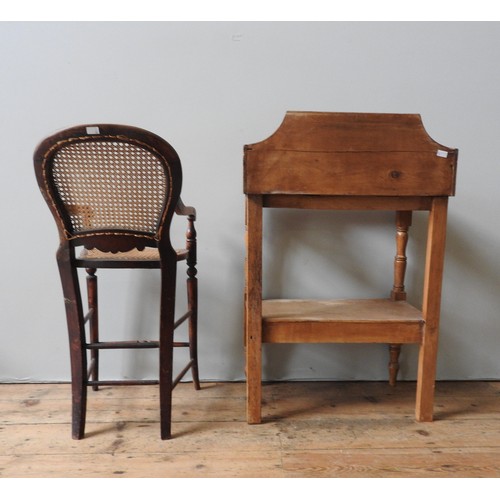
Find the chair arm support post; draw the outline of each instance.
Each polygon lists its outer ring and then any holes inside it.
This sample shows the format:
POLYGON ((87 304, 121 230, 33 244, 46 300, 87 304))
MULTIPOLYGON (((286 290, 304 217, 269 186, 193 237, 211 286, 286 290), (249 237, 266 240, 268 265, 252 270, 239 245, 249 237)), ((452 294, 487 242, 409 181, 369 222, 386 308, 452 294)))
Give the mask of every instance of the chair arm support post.
POLYGON ((197 235, 194 223, 195 221, 195 215, 188 215, 188 228, 186 232, 186 247, 188 251, 187 262, 188 268, 187 273, 190 278, 195 278, 197 273, 196 265, 197 263, 197 235))

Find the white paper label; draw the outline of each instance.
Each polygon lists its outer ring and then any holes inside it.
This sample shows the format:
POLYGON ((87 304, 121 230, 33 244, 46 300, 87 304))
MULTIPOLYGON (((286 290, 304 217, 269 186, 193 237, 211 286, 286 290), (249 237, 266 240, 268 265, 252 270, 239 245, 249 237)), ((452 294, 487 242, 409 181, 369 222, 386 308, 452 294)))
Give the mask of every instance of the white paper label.
POLYGON ((86 127, 86 133, 89 135, 93 135, 100 134, 100 132, 99 127, 95 126, 91 126, 93 127, 86 127))
POLYGON ((448 156, 448 152, 446 151, 441 150, 437 150, 436 156, 437 155, 438 157, 447 158, 448 156))

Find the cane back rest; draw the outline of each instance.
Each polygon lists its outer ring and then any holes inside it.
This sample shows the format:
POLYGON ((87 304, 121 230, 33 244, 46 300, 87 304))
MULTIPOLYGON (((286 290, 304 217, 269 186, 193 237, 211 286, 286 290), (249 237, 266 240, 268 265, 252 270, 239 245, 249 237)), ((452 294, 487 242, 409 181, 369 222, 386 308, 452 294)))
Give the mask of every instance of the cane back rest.
POLYGON ((75 243, 104 250, 127 250, 134 247, 154 246, 168 234, 168 229, 180 192, 182 180, 181 164, 177 153, 165 140, 145 130, 129 126, 100 124, 77 126, 60 132, 44 140, 35 151, 35 168, 40 188, 56 220, 61 240, 69 240, 75 243), (120 241, 111 248, 104 242, 111 238, 120 241))

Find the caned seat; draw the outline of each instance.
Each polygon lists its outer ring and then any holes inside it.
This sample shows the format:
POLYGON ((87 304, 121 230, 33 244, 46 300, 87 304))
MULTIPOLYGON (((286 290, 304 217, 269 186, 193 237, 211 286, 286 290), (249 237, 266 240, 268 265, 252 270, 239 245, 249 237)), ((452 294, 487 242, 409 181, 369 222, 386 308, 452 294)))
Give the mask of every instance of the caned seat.
POLYGON ((122 125, 99 124, 77 126, 59 132, 43 140, 34 153, 34 163, 38 184, 57 224, 60 239, 57 257, 65 302, 71 357, 72 406, 72 435, 76 440, 84 437, 86 413, 87 389, 108 385, 159 385, 161 439, 171 438, 171 418, 172 390, 190 369, 195 389, 200 389, 197 354, 197 299, 195 209, 184 205, 181 200, 182 171, 180 159, 172 146, 160 137, 143 129, 122 125), (149 341, 102 341, 99 336, 97 278, 96 270, 102 268, 160 269, 161 279, 159 337, 149 341), (104 349, 139 349, 150 348, 159 349, 159 374, 156 380, 103 380, 99 378, 99 350, 104 349), (178 261, 186 261, 188 310, 180 319, 174 319, 177 266, 178 261), (170 237, 170 226, 174 214, 187 217, 186 248, 178 250, 173 248, 170 237), (174 380, 173 373, 173 347, 186 347, 189 352, 189 361, 174 380), (87 271, 88 313, 84 313, 77 272, 80 267, 87 271), (174 330, 184 322, 188 323, 189 341, 174 342, 174 330))
POLYGON ((288 112, 279 128, 267 139, 244 147, 244 192, 246 196, 246 243, 245 332, 247 391, 247 419, 249 423, 260 423, 261 417, 262 348, 265 343, 385 343, 389 345, 389 382, 395 385, 399 366, 399 354, 402 344, 416 344, 420 345, 417 384, 416 417, 419 421, 432 421, 439 325, 442 275, 443 271, 448 197, 454 195, 458 150, 439 145, 426 133, 419 115, 397 114, 288 112), (263 208, 285 208, 323 210, 391 211, 395 213, 396 231, 396 252, 392 290, 384 297, 377 299, 335 300, 321 301, 307 299, 264 298, 262 287, 262 243, 266 233, 263 224, 263 208), (427 243, 422 304, 408 304, 405 288, 406 249, 413 211, 424 211, 428 213, 427 243))
MULTIPOLYGON (((146 248, 142 250, 136 249, 125 252, 118 252, 114 253, 101 251, 97 249, 90 249, 92 250, 83 249, 79 255, 79 260, 86 261, 94 261, 98 262, 107 261, 142 261, 154 263, 159 267, 160 261, 160 257, 158 249, 154 248, 146 248)), ((177 260, 184 260, 187 256, 187 249, 176 249, 177 260)))

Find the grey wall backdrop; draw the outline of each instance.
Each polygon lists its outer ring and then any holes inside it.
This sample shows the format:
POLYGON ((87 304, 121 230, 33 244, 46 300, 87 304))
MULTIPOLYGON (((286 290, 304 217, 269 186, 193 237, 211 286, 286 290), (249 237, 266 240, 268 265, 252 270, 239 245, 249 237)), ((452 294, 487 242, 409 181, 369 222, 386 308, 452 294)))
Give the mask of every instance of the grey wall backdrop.
MULTIPOLYGON (((244 380, 243 329, 244 198, 242 192, 242 145, 265 139, 279 126, 286 110, 420 113, 429 134, 442 144, 460 149, 456 198, 451 198, 438 373, 438 379, 490 379, 499 377, 500 273, 500 167, 496 151, 500 136, 500 67, 497 63, 500 46, 500 23, 272 23, 166 23, 0 23, 1 106, 2 116, 0 123, 2 181, 0 185, 2 237, 0 382, 69 380, 69 361, 63 303, 55 259, 57 236, 54 222, 37 189, 32 164, 32 150, 43 137, 63 127, 90 122, 126 123, 149 129, 167 139, 178 151, 184 166, 183 200, 198 209, 200 308, 200 357, 202 378, 213 380, 244 380)), ((337 214, 278 211, 266 215, 265 288, 267 296, 344 298, 386 296, 392 285, 393 215, 381 213, 368 220, 364 214, 348 213, 347 222, 337 214)), ((384 346, 356 345, 273 346, 265 351, 265 379, 386 379, 387 352, 384 346)), ((101 272, 101 299, 110 312, 101 317, 106 338, 153 338, 157 333, 159 280, 154 272, 107 272, 101 272)), ((150 378, 156 373, 156 357, 152 352, 135 357, 128 352, 102 356, 108 364, 103 376, 150 378)), ((417 214, 412 228, 407 283, 411 300, 419 302, 425 226, 424 214, 417 214)), ((407 347, 402 353, 402 378, 415 379, 417 348, 407 347)), ((180 225, 179 243, 183 241, 184 224, 180 225)))

